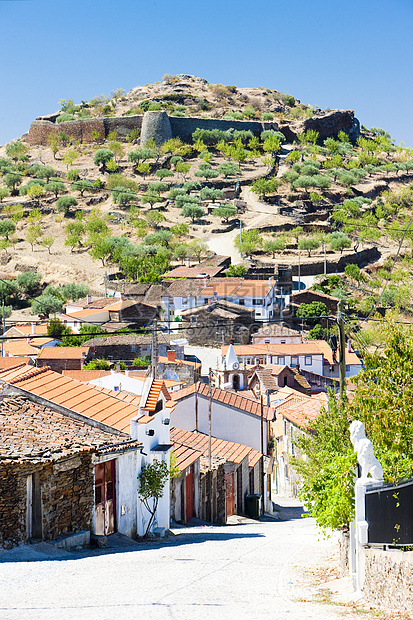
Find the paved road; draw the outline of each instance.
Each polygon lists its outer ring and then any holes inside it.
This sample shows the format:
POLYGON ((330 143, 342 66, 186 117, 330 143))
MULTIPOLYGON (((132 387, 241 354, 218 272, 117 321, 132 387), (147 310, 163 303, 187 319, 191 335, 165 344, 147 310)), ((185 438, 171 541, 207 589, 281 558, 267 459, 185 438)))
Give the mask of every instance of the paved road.
POLYGON ((125 620, 143 618, 150 620, 221 620, 302 619, 335 620, 343 617, 343 609, 317 603, 299 601, 303 596, 308 598, 308 589, 303 583, 314 567, 324 565, 336 550, 331 542, 319 541, 313 520, 300 518, 301 510, 296 503, 280 513, 282 521, 252 522, 222 527, 199 526, 174 530, 175 536, 170 542, 141 544, 130 543, 104 551, 63 553, 62 557, 52 560, 45 554, 31 552, 31 561, 18 561, 18 553, 4 554, 0 567, 0 619, 5 620, 125 620))

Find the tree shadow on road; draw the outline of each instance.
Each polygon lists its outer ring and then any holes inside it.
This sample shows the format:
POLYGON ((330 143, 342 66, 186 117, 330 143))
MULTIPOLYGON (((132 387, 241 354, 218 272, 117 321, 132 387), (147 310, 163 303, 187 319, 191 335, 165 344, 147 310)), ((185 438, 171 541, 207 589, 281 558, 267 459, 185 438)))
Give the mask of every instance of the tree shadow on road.
POLYGON ((127 553, 139 551, 163 549, 170 547, 185 546, 211 541, 221 542, 244 538, 262 538, 265 534, 243 532, 217 531, 210 532, 206 528, 206 532, 193 531, 189 528, 185 528, 177 534, 170 534, 163 539, 136 541, 117 533, 108 537, 107 546, 103 548, 91 548, 73 551, 68 551, 56 548, 53 544, 41 543, 17 547, 0 553, 0 563, 31 562, 74 560, 118 553, 127 553))

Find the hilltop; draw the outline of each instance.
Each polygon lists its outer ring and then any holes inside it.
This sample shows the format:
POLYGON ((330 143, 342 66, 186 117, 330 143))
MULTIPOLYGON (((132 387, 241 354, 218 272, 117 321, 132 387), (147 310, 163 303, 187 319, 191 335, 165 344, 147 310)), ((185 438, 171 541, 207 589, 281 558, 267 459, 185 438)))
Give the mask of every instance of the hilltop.
POLYGON ((263 88, 241 88, 212 84, 194 76, 165 76, 162 82, 134 88, 127 93, 117 90, 109 98, 102 96, 76 104, 71 99, 61 102, 61 111, 35 119, 29 133, 0 149, 2 218, 15 221, 16 232, 3 233, 1 262, 5 275, 34 269, 43 276, 43 283, 85 282, 94 292, 102 292, 104 271, 120 272, 129 278, 155 281, 173 264, 206 256, 210 250, 231 255, 234 263, 244 262, 247 268, 262 263, 269 268, 279 262, 292 264, 296 270, 300 252, 303 273, 319 273, 323 249, 321 242, 327 238, 329 263, 337 262, 343 254, 350 263, 370 264, 365 283, 351 293, 362 300, 379 297, 380 282, 390 282, 389 304, 394 304, 404 283, 402 307, 410 307, 409 253, 402 247, 403 266, 398 266, 398 281, 393 283, 393 265, 384 261, 395 253, 412 206, 412 151, 396 146, 384 130, 361 127, 351 110, 322 110, 303 104, 289 94, 263 88), (166 127, 169 139, 147 138, 148 121, 166 127), (240 220, 245 228, 242 244, 236 239, 240 220), (381 271, 372 263, 381 257, 381 271))

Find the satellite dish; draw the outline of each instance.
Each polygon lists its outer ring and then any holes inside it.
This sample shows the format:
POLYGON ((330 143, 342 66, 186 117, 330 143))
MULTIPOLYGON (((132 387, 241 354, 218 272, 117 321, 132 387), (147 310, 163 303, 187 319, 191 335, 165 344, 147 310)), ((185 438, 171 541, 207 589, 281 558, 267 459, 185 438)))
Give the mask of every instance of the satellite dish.
POLYGON ((239 364, 238 362, 234 362, 232 365, 233 370, 238 370, 239 368, 239 364))

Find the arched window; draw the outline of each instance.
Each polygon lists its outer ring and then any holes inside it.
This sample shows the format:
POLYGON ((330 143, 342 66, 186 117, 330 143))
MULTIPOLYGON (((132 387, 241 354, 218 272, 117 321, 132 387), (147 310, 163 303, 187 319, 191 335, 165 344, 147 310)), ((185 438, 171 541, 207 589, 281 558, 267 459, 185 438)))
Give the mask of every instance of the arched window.
POLYGON ((235 390, 239 390, 240 386, 240 380, 239 375, 235 374, 232 381, 234 391, 235 390))

